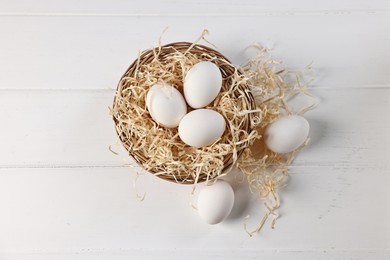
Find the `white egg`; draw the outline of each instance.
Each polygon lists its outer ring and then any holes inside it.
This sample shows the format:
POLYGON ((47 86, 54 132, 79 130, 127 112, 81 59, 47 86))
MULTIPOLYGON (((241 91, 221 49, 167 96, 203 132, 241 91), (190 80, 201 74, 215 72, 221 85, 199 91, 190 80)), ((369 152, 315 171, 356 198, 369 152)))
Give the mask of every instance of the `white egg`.
POLYGON ((191 146, 196 147, 201 147, 209 145, 213 143, 221 137, 225 130, 226 124, 224 117, 219 113, 215 111, 208 109, 197 109, 199 110, 194 110, 184 116, 180 122, 178 130, 181 140, 185 143, 191 146))
POLYGON ((304 143, 308 136, 310 127, 308 121, 304 117, 296 115, 289 116, 285 116, 280 118, 268 125, 265 131, 265 142, 268 148, 273 151, 279 153, 287 153, 291 152, 299 147, 304 143))
POLYGON ((201 108, 206 106, 212 102, 217 96, 221 89, 222 83, 222 76, 218 66, 211 62, 206 61, 202 61, 194 65, 188 72, 185 78, 184 83, 184 95, 189 106, 193 108, 201 108))
POLYGON ((234 192, 230 184, 222 180, 218 180, 217 182, 209 186, 205 186, 200 192, 198 198, 198 202, 197 206, 199 215, 203 221, 209 224, 216 224, 222 222, 230 213, 233 207, 234 201, 234 192))
POLYGON ((185 101, 181 93, 175 88, 170 85, 166 84, 157 84, 152 86, 149 90, 147 94, 146 101, 147 108, 153 120, 165 127, 171 128, 179 126, 180 121, 187 112, 187 106, 185 101))

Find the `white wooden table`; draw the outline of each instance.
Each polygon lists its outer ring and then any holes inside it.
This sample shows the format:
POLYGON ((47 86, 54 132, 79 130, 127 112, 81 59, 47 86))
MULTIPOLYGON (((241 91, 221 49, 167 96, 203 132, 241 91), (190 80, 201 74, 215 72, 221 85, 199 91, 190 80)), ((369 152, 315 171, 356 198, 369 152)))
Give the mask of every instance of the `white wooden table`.
POLYGON ((0 259, 290 259, 390 259, 390 41, 390 3, 384 0, 275 1, 238 0, 152 1, 64 0, 0 1, 0 259), (166 26, 170 26, 163 39, 164 43, 195 40, 205 27, 211 32, 208 38, 232 61, 239 64, 245 60, 244 48, 257 41, 274 48, 274 57, 283 59, 288 68, 300 69, 313 61, 318 77, 312 91, 321 98, 321 106, 307 114, 312 127, 310 146, 301 153, 290 168, 289 184, 282 192, 283 204, 279 211, 281 217, 272 231, 267 224, 260 234, 250 239, 243 229, 244 216, 251 214, 249 224, 253 225, 264 210, 242 187, 235 187, 238 201, 231 217, 219 226, 204 225, 189 204, 190 187, 168 183, 149 175, 139 177, 138 188, 140 193, 147 192, 143 203, 137 200, 133 186, 135 171, 123 166, 123 162, 108 151, 108 146, 116 141, 113 123, 108 113, 118 79, 139 51, 156 45, 160 34, 166 26))

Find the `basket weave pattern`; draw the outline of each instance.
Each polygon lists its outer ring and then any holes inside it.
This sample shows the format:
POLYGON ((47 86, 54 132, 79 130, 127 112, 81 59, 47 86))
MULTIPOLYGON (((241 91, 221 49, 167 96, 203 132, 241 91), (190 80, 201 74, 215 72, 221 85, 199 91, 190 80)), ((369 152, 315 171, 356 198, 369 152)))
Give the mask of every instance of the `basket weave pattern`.
MULTIPOLYGON (((235 86, 233 75, 242 75, 242 73, 233 66, 226 57, 217 51, 206 46, 184 42, 177 42, 144 51, 129 67, 122 77, 118 85, 116 95, 113 104, 113 119, 116 126, 116 130, 120 140, 131 157, 143 168, 148 171, 165 180, 185 184, 192 184, 196 182, 201 182, 218 177, 217 175, 210 176, 199 167, 197 175, 190 175, 184 171, 195 170, 187 165, 183 165, 175 174, 165 174, 166 165, 160 165, 150 168, 147 163, 150 159, 150 156, 141 150, 135 149, 129 137, 131 134, 131 127, 124 129, 125 128, 118 118, 126 117, 130 118, 134 115, 128 114, 122 110, 118 109, 118 99, 123 98, 125 93, 135 82, 129 83, 125 79, 131 77, 135 77, 142 65, 152 62, 157 57, 163 63, 170 55, 175 55, 179 52, 183 54, 188 53, 195 55, 201 60, 207 60, 213 62, 218 65, 223 77, 223 83, 221 92, 228 91, 233 85, 235 90, 229 92, 229 98, 235 101, 236 106, 242 111, 250 111, 256 109, 255 101, 246 82, 240 80, 235 86)), ((240 143, 239 140, 230 140, 237 143, 234 149, 223 155, 223 166, 220 172, 227 171, 250 143, 244 142, 240 143)), ((238 127, 245 137, 253 130, 252 123, 252 113, 246 113, 242 122, 238 127)), ((206 108, 218 110, 217 104, 222 101, 219 95, 214 102, 206 108)), ((226 118, 227 122, 227 128, 224 135, 230 135, 229 129, 233 122, 226 118)), ((185 153, 198 153, 195 148, 187 147, 185 153)), ((175 87, 183 94, 183 85, 175 87)), ((175 163, 180 162, 180 156, 175 157, 175 163)), ((151 120, 149 115, 145 115, 145 120, 151 120)), ((169 131, 162 127, 160 131, 169 131)), ((188 106, 188 112, 193 110, 188 106)), ((168 130, 172 132, 178 130, 168 130)))

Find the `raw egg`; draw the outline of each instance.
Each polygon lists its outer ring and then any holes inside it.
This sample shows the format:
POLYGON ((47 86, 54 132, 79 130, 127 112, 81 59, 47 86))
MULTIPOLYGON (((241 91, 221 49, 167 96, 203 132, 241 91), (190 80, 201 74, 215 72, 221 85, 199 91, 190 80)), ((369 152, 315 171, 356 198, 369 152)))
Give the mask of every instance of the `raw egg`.
POLYGON ((198 202, 197 206, 198 210, 198 213, 203 221, 209 224, 216 224, 222 222, 230 213, 233 207, 234 201, 234 192, 230 184, 225 181, 219 180, 213 184, 209 186, 205 186, 200 192, 198 198, 198 202))
POLYGON ((219 139, 225 131, 226 123, 224 117, 219 113, 215 111, 208 109, 198 109, 192 111, 184 116, 180 122, 178 130, 179 136, 183 142, 191 146, 196 147, 201 147, 209 145, 213 143, 219 139))
POLYGON ((210 104, 217 96, 221 89, 222 83, 222 77, 221 72, 218 66, 211 62, 203 61, 196 64, 190 69, 185 77, 184 84, 184 95, 189 106, 193 108, 202 108, 210 104))
POLYGON ((147 108, 153 120, 162 125, 169 128, 177 127, 184 116, 187 112, 187 108, 186 103, 181 93, 177 89, 172 86, 168 84, 156 84, 151 87, 148 92, 146 98, 146 102, 147 108))
POLYGON ((308 121, 304 117, 296 115, 291 115, 289 116, 285 116, 280 118, 268 125, 265 131, 265 143, 269 149, 277 153, 288 153, 293 151, 299 147, 304 143, 308 136, 310 127, 308 121))

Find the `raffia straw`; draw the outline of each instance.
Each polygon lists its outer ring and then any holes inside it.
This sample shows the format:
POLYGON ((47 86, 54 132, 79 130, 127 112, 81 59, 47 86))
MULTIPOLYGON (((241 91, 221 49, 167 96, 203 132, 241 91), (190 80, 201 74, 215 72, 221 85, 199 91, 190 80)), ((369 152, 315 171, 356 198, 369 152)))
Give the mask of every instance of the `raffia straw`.
POLYGON ((146 192, 142 192, 144 193, 141 195, 139 194, 138 187, 138 180, 141 174, 140 174, 137 170, 136 175, 133 181, 133 187, 135 194, 136 198, 140 201, 142 202, 145 198, 146 196, 146 192))
MULTIPOLYGON (((257 131, 253 129, 261 120, 261 111, 255 107, 254 99, 247 84, 248 80, 241 71, 232 65, 228 59, 215 50, 197 43, 178 42, 154 48, 143 52, 124 74, 119 83, 113 106, 111 111, 119 138, 129 153, 142 168, 163 179, 182 184, 195 184, 199 182, 210 181, 220 177, 234 165, 242 152, 258 138, 257 131), (227 127, 222 137, 210 146, 199 148, 193 148, 183 143, 179 138, 177 128, 165 128, 154 122, 147 111, 145 99, 149 88, 155 84, 159 83, 173 86, 183 93, 183 83, 186 73, 192 66, 201 61, 209 61, 218 65, 223 76, 222 90, 214 101, 207 108, 217 111, 226 119, 227 127)), ((198 40, 205 40, 206 30, 198 40)), ((192 110, 189 106, 188 112, 192 110)))
MULTIPOLYGON (((257 50, 257 55, 241 68, 232 65, 228 59, 214 49, 198 44, 200 40, 206 41, 207 30, 193 43, 178 42, 162 46, 160 38, 158 47, 142 52, 122 77, 119 83, 111 111, 119 138, 128 152, 143 169, 163 179, 181 184, 195 184, 190 196, 194 194, 196 183, 214 181, 225 174, 232 166, 236 166, 242 171, 252 193, 259 195, 267 211, 254 229, 248 229, 246 221, 243 226, 250 236, 260 231, 268 219, 272 215, 271 227, 273 228, 278 215, 276 211, 280 205, 278 192, 286 183, 288 176, 288 167, 298 150, 288 154, 281 155, 268 150, 261 138, 267 125, 279 118, 283 111, 288 114, 295 114, 288 104, 288 100, 297 95, 304 95, 315 100, 312 105, 302 108, 296 114, 302 114, 311 109, 318 103, 316 97, 308 92, 299 75, 279 67, 281 62, 273 60, 268 49, 258 45, 252 47, 257 50), (146 108, 145 100, 147 91, 156 83, 168 83, 183 93, 183 80, 188 70, 195 64, 204 60, 216 63, 220 68, 224 78, 222 90, 216 99, 207 108, 220 112, 226 119, 227 129, 221 138, 209 146, 197 149, 185 145, 178 136, 177 129, 169 129, 160 126, 152 120, 146 108), (292 84, 286 78, 292 74, 296 76, 296 82, 292 84)), ((192 109, 188 107, 188 112, 192 109)))
POLYGON ((302 114, 314 108, 319 102, 318 98, 307 91, 307 84, 303 83, 302 76, 298 73, 278 68, 281 62, 273 60, 268 49, 255 44, 256 56, 243 66, 244 74, 249 78, 252 94, 254 95, 257 107, 262 111, 262 120, 257 129, 260 138, 255 141, 253 145, 247 148, 237 162, 237 166, 243 173, 246 177, 251 193, 258 194, 267 211, 254 228, 249 229, 246 222, 249 218, 249 215, 245 219, 244 228, 250 236, 260 231, 270 216, 272 216, 271 224, 271 228, 274 228, 276 220, 279 216, 276 211, 280 206, 280 201, 278 193, 279 189, 286 185, 288 174, 288 168, 295 156, 301 149, 307 145, 309 138, 299 149, 287 154, 281 154, 275 153, 268 149, 261 138, 267 125, 280 117, 283 111, 287 114, 302 114), (294 113, 288 104, 288 100, 298 95, 304 95, 312 100, 311 104, 306 106, 294 113), (286 78, 292 75, 296 78, 294 82, 289 82, 286 78))

